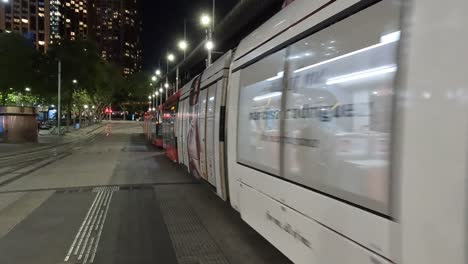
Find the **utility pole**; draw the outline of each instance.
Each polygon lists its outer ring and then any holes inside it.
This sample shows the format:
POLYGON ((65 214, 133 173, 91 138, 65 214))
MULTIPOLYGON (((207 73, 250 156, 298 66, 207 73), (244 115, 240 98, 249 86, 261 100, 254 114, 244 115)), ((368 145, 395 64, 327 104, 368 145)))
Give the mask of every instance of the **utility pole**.
POLYGON ((179 87, 179 67, 177 67, 176 72, 176 92, 178 91, 179 87))
POLYGON ((57 119, 58 135, 61 135, 61 62, 59 59, 58 64, 58 102, 57 107, 58 105, 57 114, 57 119))
MULTIPOLYGON (((215 24, 215 14, 216 0, 213 0, 212 3, 212 15, 211 24, 209 27, 208 37, 208 41, 213 41, 213 36, 215 24)), ((210 49, 209 48, 208 53, 207 66, 210 66, 212 63, 212 50, 210 49)))

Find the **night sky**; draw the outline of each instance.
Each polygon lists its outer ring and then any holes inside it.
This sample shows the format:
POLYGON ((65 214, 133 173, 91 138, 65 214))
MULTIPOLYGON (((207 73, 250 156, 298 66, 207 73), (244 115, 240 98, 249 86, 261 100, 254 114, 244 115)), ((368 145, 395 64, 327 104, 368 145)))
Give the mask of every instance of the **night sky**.
MULTIPOLYGON (((177 55, 178 61, 183 56, 177 46, 178 40, 183 39, 184 27, 184 18, 186 19, 187 29, 187 40, 190 46, 186 54, 190 53, 190 48, 195 48, 203 39, 205 35, 204 29, 200 25, 199 18, 202 13, 209 13, 211 16, 212 4, 212 0, 140 0, 139 9, 143 24, 143 31, 141 35, 143 50, 143 69, 149 71, 155 70, 161 61, 161 65, 165 65, 165 60, 168 49, 177 55)), ((239 0, 218 0, 216 3, 216 20, 219 22, 225 14, 231 10, 239 0)))

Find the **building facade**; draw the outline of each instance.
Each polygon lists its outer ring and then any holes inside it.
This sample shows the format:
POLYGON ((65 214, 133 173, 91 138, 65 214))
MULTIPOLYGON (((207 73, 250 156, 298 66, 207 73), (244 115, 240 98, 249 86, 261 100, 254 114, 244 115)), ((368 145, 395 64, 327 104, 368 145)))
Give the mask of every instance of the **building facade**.
POLYGON ((88 0, 50 0, 50 34, 51 43, 58 42, 63 40, 88 39, 88 0))
POLYGON ((129 75, 141 70, 141 50, 139 37, 141 29, 141 24, 138 13, 136 0, 95 0, 93 3, 93 13, 91 35, 101 49, 101 57, 120 66, 124 75, 129 75))
POLYGON ((0 0, 0 31, 17 32, 30 39, 35 48, 46 53, 50 45, 59 43, 65 40, 90 39, 96 42, 103 58, 120 66, 124 75, 129 75, 141 70, 142 60, 142 52, 139 37, 141 30, 141 23, 137 9, 137 0, 0 0))
POLYGON ((0 2, 0 31, 11 32, 17 32, 22 34, 31 41, 35 48, 43 52, 46 52, 50 43, 50 9, 49 0, 10 0, 0 2))

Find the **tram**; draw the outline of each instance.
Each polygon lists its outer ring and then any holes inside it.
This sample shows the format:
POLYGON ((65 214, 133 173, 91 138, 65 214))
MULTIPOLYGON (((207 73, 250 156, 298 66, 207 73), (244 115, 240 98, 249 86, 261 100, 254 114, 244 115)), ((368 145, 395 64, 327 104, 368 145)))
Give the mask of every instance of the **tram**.
POLYGON ((212 185, 220 197, 230 203, 247 223, 295 263, 347 263, 351 264, 402 263, 467 263, 468 227, 468 185, 466 161, 468 157, 468 105, 464 99, 468 93, 468 76, 462 64, 468 59, 466 26, 468 19, 462 10, 468 10, 468 1, 455 0, 449 4, 433 0, 414 0, 403 3, 396 0, 296 0, 240 42, 236 49, 228 52, 185 86, 174 99, 167 113, 168 130, 164 133, 164 143, 177 148, 177 162, 186 167, 193 176, 212 185))

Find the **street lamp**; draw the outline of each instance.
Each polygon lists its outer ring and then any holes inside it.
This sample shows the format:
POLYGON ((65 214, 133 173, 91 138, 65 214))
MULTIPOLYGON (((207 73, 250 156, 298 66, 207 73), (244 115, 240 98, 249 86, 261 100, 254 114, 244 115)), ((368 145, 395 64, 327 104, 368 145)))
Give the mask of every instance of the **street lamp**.
POLYGON ((27 87, 25 89, 26 92, 30 92, 31 90, 31 88, 27 87))
POLYGON ((211 17, 209 15, 205 14, 203 14, 200 19, 201 25, 205 27, 207 27, 211 25, 211 17))
POLYGON ((169 88, 169 84, 166 82, 164 85, 164 86, 167 90, 169 88))
MULTIPOLYGON (((166 78, 166 84, 168 83, 169 67, 169 62, 173 62, 175 60, 175 56, 171 53, 168 53, 167 58, 166 67, 167 65, 166 78)), ((166 101, 168 97, 168 92, 166 88, 166 101)))
POLYGON ((214 47, 214 44, 212 40, 208 40, 205 45, 205 47, 208 51, 212 51, 214 47))
POLYGON ((156 76, 152 76, 151 78, 152 82, 156 82, 157 81, 157 77, 156 76))
MULTIPOLYGON (((205 29, 206 27, 206 41, 205 48, 208 50, 207 67, 212 64, 212 49, 214 48, 214 44, 212 40, 213 29, 214 25, 213 24, 212 19, 209 15, 205 14, 203 14, 200 19, 201 24, 205 29)), ((214 7, 214 0, 213 2, 213 9, 214 7)))
POLYGON ((163 92, 163 88, 160 88, 159 91, 162 95, 163 92))
POLYGON ((77 84, 79 82, 75 79, 72 80, 73 84, 77 84))
POLYGON ((175 56, 171 53, 169 53, 167 57, 168 61, 173 62, 175 60, 175 56))
POLYGON ((187 44, 186 40, 181 40, 180 42, 179 40, 178 46, 181 50, 185 52, 188 47, 188 42, 187 44))
POLYGON ((161 75, 161 70, 157 69, 155 72, 156 75, 159 76, 161 75))

